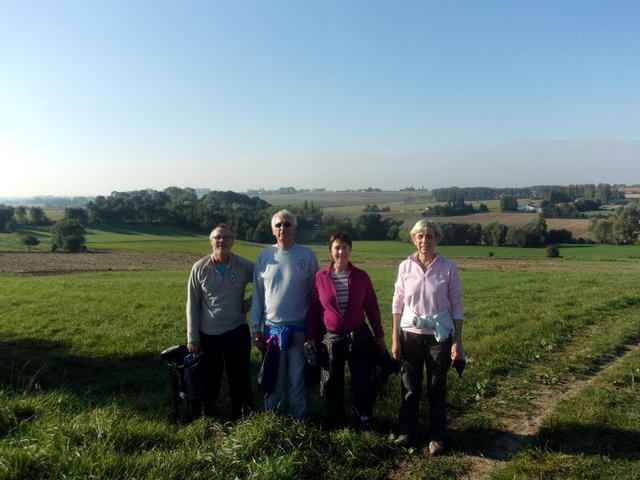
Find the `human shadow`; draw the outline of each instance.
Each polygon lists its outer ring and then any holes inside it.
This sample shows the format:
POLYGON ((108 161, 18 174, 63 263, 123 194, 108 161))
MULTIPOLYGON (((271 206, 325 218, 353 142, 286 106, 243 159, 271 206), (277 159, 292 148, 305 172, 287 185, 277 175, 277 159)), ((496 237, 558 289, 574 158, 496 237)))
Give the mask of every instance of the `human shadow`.
POLYGON ((640 431, 617 428, 604 425, 573 423, 563 423, 541 429, 536 440, 536 445, 549 450, 565 454, 579 454, 605 456, 612 459, 635 461, 640 460, 640 451, 638 447, 640 443, 640 431))
POLYGON ((636 461, 640 459, 640 451, 636 448, 640 443, 640 431, 625 430, 604 425, 592 425, 572 423, 565 423, 551 427, 543 427, 535 434, 523 434, 491 428, 481 429, 450 429, 448 434, 456 451, 495 460, 507 460, 514 454, 526 447, 530 446, 564 454, 605 456, 611 459, 618 459, 636 461))
POLYGON ((535 436, 527 434, 520 434, 504 430, 487 427, 488 428, 478 428, 462 429, 450 428, 447 433, 455 450, 469 455, 482 457, 494 460, 505 460, 522 448, 534 441, 535 436))
MULTIPOLYGON (((38 338, 10 338, 0 343, 0 385, 10 390, 22 392, 61 390, 71 394, 81 406, 96 406, 116 404, 124 408, 147 412, 161 413, 168 406, 169 392, 166 368, 155 353, 148 352, 131 355, 100 356, 92 357, 73 353, 71 342, 38 338)), ((0 338, 8 337, 0 334, 0 338)))
MULTIPOLYGON (((30 337, 24 338, 12 338, 0 332, 0 349, 0 386, 12 391, 23 392, 63 391, 73 396, 74 400, 81 409, 112 405, 147 416, 166 416, 181 421, 191 421, 192 415, 176 415, 171 404, 172 398, 170 368, 158 357, 161 350, 119 355, 101 356, 80 355, 73 352, 73 342, 30 337)), ((222 383, 215 416, 223 420, 231 419, 231 407, 228 392, 226 379, 222 383)), ((253 356, 251 362, 251 379, 256 379, 259 363, 253 356)), ((261 405, 260 391, 253 384, 254 404, 261 405)))

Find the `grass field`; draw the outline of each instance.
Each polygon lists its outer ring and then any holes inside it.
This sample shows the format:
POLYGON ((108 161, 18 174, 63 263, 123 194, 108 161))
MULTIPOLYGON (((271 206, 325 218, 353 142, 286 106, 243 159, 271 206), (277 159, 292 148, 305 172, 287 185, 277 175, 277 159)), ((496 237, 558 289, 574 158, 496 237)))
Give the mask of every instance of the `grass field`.
MULTIPOLYGON (((123 249, 144 252, 182 252, 197 255, 205 255, 209 249, 206 236, 176 227, 152 225, 141 225, 137 226, 89 228, 86 236, 88 249, 123 249)), ((560 244, 560 255, 568 260, 587 259, 599 259, 605 261, 623 259, 640 259, 640 246, 626 246, 591 244, 560 244)), ((545 254, 544 248, 527 248, 476 246, 441 246, 440 251, 446 256, 452 258, 480 258, 492 256, 500 258, 544 258, 545 254)), ((401 259, 413 252, 413 247, 409 242, 389 241, 355 241, 354 246, 354 256, 359 259, 401 259)), ((26 251, 26 247, 20 243, 19 234, 34 234, 40 238, 41 244, 31 249, 35 251, 49 251, 49 239, 48 227, 32 227, 26 229, 22 229, 16 234, 0 234, 0 251, 26 251)), ((254 259, 262 245, 237 240, 234 247, 237 254, 254 259)), ((321 259, 329 259, 328 248, 324 245, 311 245, 321 259)))
MULTIPOLYGON (((375 407, 379 422, 374 432, 362 433, 351 427, 327 433, 319 428, 324 406, 316 390, 311 393, 311 419, 304 424, 260 411, 236 424, 225 421, 230 407, 223 392, 219 417, 177 422, 169 419, 167 372, 157 357, 159 350, 184 341, 184 320, 186 271, 110 272, 49 276, 0 275, 0 457, 0 479, 97 478, 199 479, 388 478, 433 479, 460 478, 472 469, 480 448, 509 427, 510 418, 535 409, 528 401, 541 389, 561 386, 588 375, 623 352, 622 346, 640 340, 640 292, 637 271, 640 247, 585 245, 561 247, 565 270, 502 271, 500 257, 543 256, 542 249, 500 249, 485 247, 441 247, 442 254, 455 258, 496 256, 485 270, 462 270, 466 312, 465 343, 470 364, 461 379, 451 373, 449 387, 450 425, 447 456, 431 460, 420 450, 396 449, 388 441, 399 406, 398 378, 393 378, 375 407), (581 269, 586 262, 597 268, 581 269)), ((640 476, 640 458, 635 447, 640 435, 638 388, 640 358, 637 353, 551 412, 539 433, 505 465, 492 473, 494 479, 626 479, 640 476)), ((207 251, 207 237, 180 230, 149 228, 90 230, 89 248, 122 248, 147 251, 200 253, 207 251)), ((353 257, 368 260, 367 269, 377 291, 387 333, 397 261, 412 252, 411 244, 398 242, 355 242, 353 257)), ((260 246, 238 242, 236 251, 253 259, 260 246)), ((251 364, 255 376, 260 357, 254 351, 251 364)), ((325 246, 316 246, 322 260, 328 257, 325 246)))

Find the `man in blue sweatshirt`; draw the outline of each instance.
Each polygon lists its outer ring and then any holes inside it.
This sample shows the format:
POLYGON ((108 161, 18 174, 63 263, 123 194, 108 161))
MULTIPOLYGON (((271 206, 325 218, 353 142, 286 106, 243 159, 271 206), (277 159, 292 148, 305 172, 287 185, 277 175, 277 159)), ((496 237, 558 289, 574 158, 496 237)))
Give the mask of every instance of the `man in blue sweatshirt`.
POLYGON ((306 398, 304 373, 305 361, 304 350, 306 319, 315 275, 318 270, 318 263, 314 252, 309 248, 295 244, 297 222, 295 216, 287 210, 281 210, 274 215, 271 222, 272 231, 277 243, 259 252, 254 268, 252 314, 251 326, 253 342, 259 350, 264 350, 265 340, 271 336, 280 348, 278 371, 275 387, 272 393, 265 395, 265 409, 270 410, 279 408, 284 400, 285 382, 288 376, 288 398, 291 415, 297 419, 303 419, 306 415, 306 398))

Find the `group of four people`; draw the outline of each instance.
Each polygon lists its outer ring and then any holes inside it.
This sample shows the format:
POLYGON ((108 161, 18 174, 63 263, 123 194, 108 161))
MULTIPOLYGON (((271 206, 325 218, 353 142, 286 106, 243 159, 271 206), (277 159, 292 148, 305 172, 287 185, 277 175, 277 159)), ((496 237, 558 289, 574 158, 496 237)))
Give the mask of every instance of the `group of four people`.
MULTIPOLYGON (((265 396, 265 409, 280 409, 287 391, 290 414, 297 419, 305 418, 307 411, 305 380, 305 350, 326 352, 324 367, 329 373, 324 380, 323 391, 327 401, 328 424, 339 425, 344 421, 344 366, 349 364, 354 405, 358 420, 364 427, 371 422, 376 392, 372 379, 372 357, 376 349, 386 349, 378 301, 369 274, 350 263, 352 241, 346 233, 336 232, 328 239, 332 262, 320 271, 313 250, 295 243, 296 217, 290 212, 282 209, 273 216, 271 224, 276 244, 262 250, 254 263, 232 253, 234 232, 228 225, 220 224, 209 235, 213 252, 194 264, 189 278, 187 308, 187 334, 189 352, 202 352, 205 377, 203 397, 204 414, 212 414, 218 395, 224 365, 226 369, 233 417, 239 418, 254 409, 249 369, 251 341, 263 353, 267 344, 278 348, 277 372, 273 387, 265 396), (245 299, 246 285, 253 282, 253 299, 245 299), (246 322, 246 312, 251 312, 251 333, 246 322)), ((401 384, 402 396, 396 445, 408 445, 416 439, 424 370, 426 366, 429 413, 429 450, 434 456, 443 452, 446 420, 445 406, 447 374, 451 361, 464 358, 462 338, 463 306, 459 274, 454 263, 438 254, 435 249, 442 235, 439 225, 422 219, 411 229, 411 238, 418 251, 400 264, 392 304, 393 325, 391 355, 402 363, 401 384)))

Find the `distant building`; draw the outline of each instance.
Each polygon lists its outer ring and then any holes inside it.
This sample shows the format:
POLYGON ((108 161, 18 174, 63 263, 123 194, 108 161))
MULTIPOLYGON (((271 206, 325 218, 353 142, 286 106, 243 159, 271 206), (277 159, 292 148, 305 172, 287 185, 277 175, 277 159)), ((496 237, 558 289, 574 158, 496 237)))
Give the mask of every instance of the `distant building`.
POLYGON ((530 205, 526 205, 522 206, 518 206, 517 211, 525 212, 530 213, 538 213, 542 210, 540 208, 530 205))

